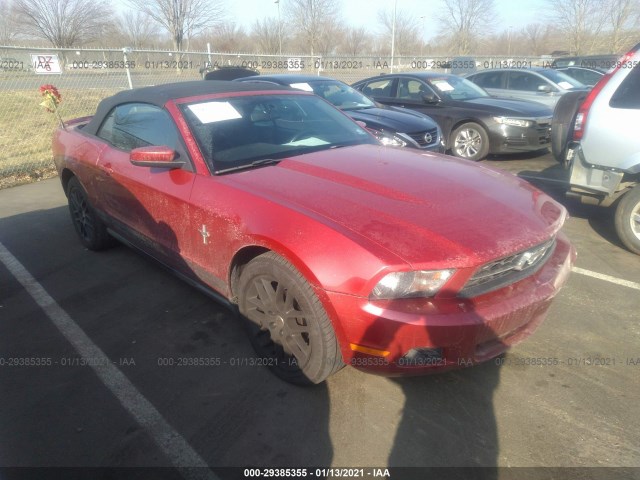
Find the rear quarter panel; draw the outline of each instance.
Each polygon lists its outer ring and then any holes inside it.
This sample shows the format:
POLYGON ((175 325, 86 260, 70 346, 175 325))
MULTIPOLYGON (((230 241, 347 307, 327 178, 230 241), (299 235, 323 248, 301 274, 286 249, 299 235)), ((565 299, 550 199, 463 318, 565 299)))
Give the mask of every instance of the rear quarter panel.
MULTIPOLYGON (((610 102, 613 95, 633 69, 621 68, 609 81, 598 95, 593 103, 588 115, 585 133, 581 143, 583 152, 588 163, 628 171, 640 165, 640 137, 638 133, 638 125, 640 125, 640 108, 615 108, 610 106, 610 102)), ((637 53, 631 61, 640 62, 640 54, 637 53)))
POLYGON ((54 133, 52 145, 53 158, 59 175, 65 188, 70 174, 77 177, 87 192, 90 200, 94 206, 98 206, 98 197, 95 186, 94 175, 98 159, 106 147, 105 143, 97 141, 94 137, 82 133, 82 128, 87 122, 70 124, 65 129, 59 128, 54 133))

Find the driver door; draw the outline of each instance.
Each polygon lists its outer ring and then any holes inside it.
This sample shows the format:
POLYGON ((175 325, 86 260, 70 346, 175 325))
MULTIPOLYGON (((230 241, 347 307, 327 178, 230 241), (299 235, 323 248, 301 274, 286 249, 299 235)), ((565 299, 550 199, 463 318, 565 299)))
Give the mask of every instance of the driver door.
POLYGON ((182 252, 189 252, 191 248, 189 234, 191 228, 188 204, 195 176, 191 168, 174 169, 134 166, 129 160, 130 152, 135 148, 153 145, 165 145, 175 150, 180 158, 190 164, 186 150, 183 146, 176 126, 167 111, 154 105, 142 104, 124 104, 114 108, 106 118, 96 135, 108 144, 99 159, 97 176, 98 193, 102 207, 109 217, 113 229, 133 244, 174 268, 183 271, 188 269, 181 258, 182 252))

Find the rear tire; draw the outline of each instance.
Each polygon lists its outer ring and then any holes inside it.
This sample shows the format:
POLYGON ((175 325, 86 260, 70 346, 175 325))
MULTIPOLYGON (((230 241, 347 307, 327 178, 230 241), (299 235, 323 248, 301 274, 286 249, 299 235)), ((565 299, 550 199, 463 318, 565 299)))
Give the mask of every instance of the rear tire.
POLYGON ((620 200, 616 208, 615 217, 615 225, 618 236, 624 245, 632 252, 640 255, 640 184, 625 194, 620 200))
POLYGON ((113 246, 114 240, 108 233, 106 227, 100 219, 92 206, 84 189, 76 177, 73 177, 68 181, 66 194, 68 199, 70 213, 72 222, 80 240, 83 245, 90 250, 97 251, 113 246))
POLYGON ((241 315, 245 318, 251 342, 257 354, 276 375, 288 382, 300 385, 308 385, 320 383, 344 366, 340 350, 333 327, 319 299, 303 276, 287 261, 273 252, 268 252, 257 257, 247 264, 242 271, 238 283, 238 304, 241 315))
POLYGON ((551 135, 551 150, 556 161, 568 168, 568 164, 566 161, 566 157, 569 138, 573 130, 576 116, 579 108, 586 97, 587 92, 570 92, 563 95, 556 104, 552 120, 551 135))

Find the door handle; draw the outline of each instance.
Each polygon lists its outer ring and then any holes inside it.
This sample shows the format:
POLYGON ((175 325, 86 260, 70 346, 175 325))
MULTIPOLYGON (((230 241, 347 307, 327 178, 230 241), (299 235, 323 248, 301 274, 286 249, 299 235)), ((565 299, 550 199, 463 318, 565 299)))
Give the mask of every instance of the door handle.
POLYGON ((111 163, 104 163, 106 164, 102 164, 100 167, 107 175, 111 175, 113 173, 113 169, 111 163))

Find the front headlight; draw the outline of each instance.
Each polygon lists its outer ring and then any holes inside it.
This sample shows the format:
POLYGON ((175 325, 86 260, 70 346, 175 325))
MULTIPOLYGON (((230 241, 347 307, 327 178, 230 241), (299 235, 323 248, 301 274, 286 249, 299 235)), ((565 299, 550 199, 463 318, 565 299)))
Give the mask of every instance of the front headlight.
POLYGON ((406 146, 406 142, 396 136, 386 136, 386 135, 379 139, 384 146, 400 147, 404 147, 406 146))
POLYGON ((497 123, 507 125, 521 127, 529 127, 533 125, 533 122, 528 120, 515 118, 503 117, 493 117, 497 123))
POLYGON ((407 144, 403 139, 396 135, 370 128, 369 127, 369 131, 380 141, 382 145, 386 146, 397 147, 405 147, 407 144))
POLYGON ((454 270, 421 271, 397 272, 390 273, 381 279, 371 292, 370 299, 393 299, 419 297, 430 297, 436 294, 453 274, 454 270))

